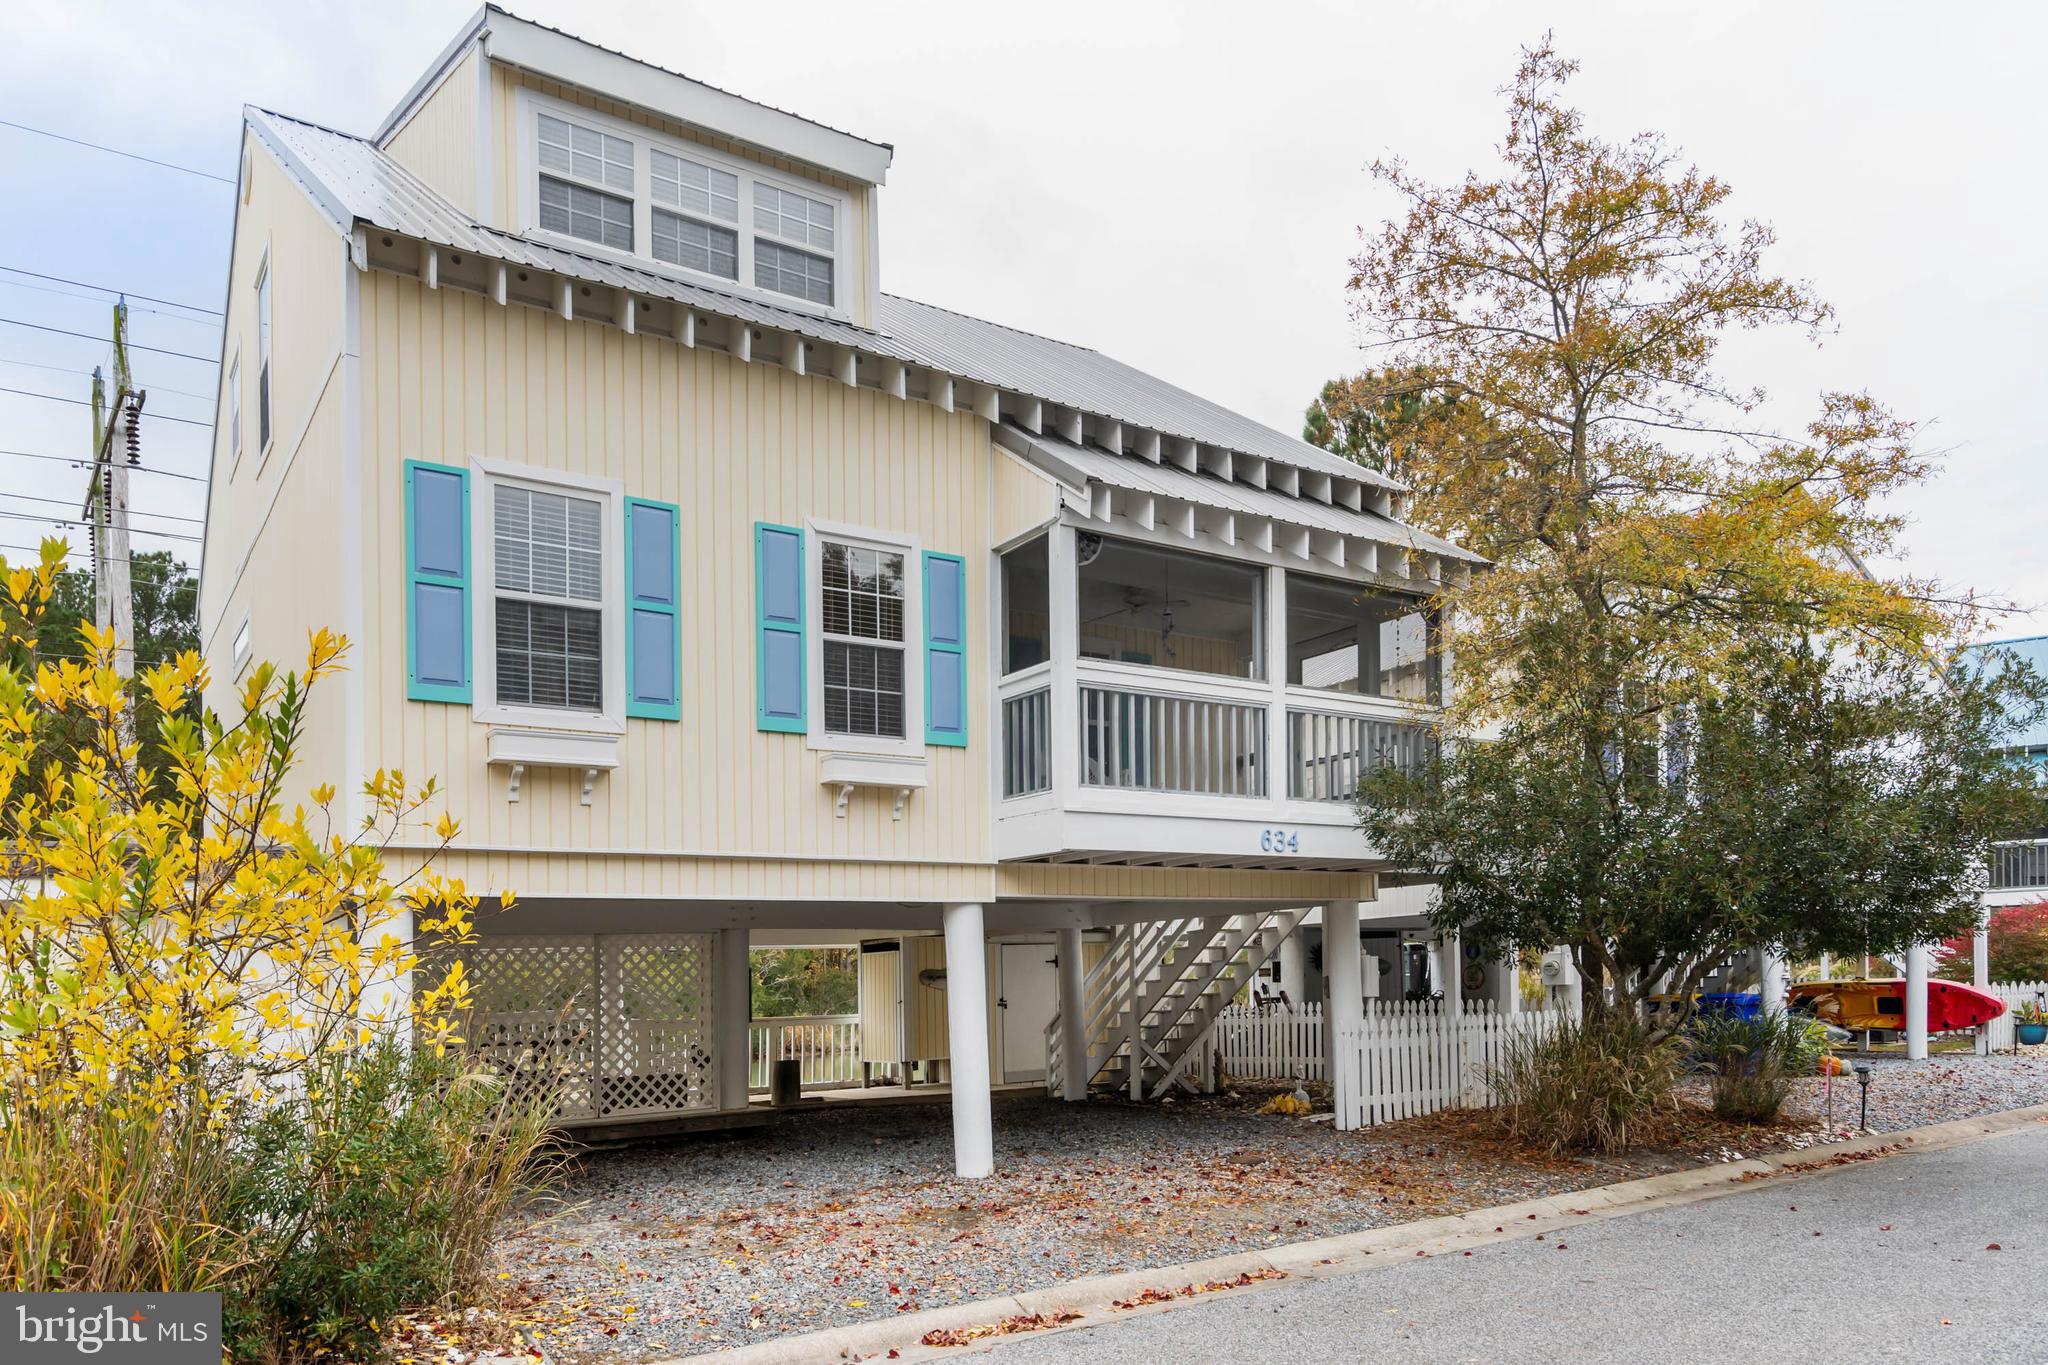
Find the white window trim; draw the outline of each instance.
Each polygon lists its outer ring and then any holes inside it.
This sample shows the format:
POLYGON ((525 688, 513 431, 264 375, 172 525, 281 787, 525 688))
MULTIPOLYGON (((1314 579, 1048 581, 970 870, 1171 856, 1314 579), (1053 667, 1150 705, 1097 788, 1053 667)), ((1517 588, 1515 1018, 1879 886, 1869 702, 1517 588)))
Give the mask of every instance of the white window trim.
POLYGON ((236 630, 231 638, 231 662, 234 679, 238 681, 243 677, 254 657, 251 613, 245 611, 236 630))
POLYGON ((278 429, 273 335, 276 300, 274 282, 271 278, 271 252, 267 244, 255 275, 252 301, 256 341, 257 419, 259 437, 258 468, 259 475, 277 441, 278 429), (264 303, 267 288, 270 318, 266 320, 264 303))
MULTIPOLYGON (((580 254, 624 264, 689 283, 741 294, 779 307, 844 320, 851 320, 852 195, 831 186, 722 154, 707 147, 524 88, 518 92, 517 121, 519 231, 530 239, 580 254), (539 226, 538 188, 541 171, 538 155, 539 116, 544 113, 631 140, 634 147, 634 192, 629 196, 572 178, 573 183, 633 201, 634 250, 629 253, 566 234, 545 230, 539 226), (739 180, 739 222, 727 225, 705 217, 699 220, 735 230, 738 240, 738 280, 657 260, 652 253, 652 189, 650 149, 681 157, 736 175, 739 180), (833 264, 834 302, 830 307, 754 285, 753 185, 758 181, 835 205, 833 264)), ((821 257, 826 253, 770 235, 775 244, 821 257)), ((699 217, 679 209, 668 209, 689 220, 699 217)))
POLYGON ((475 607, 472 613, 472 655, 477 676, 472 719, 479 723, 597 734, 624 734, 625 722, 623 556, 624 488, 619 480, 472 457, 469 465, 476 476, 471 498, 475 607), (495 584, 494 487, 501 482, 599 500, 604 504, 601 616, 603 710, 595 713, 554 708, 500 704, 496 699, 495 651, 497 590, 495 584))
POLYGON ((227 419, 226 423, 229 445, 229 476, 232 480, 238 469, 244 446, 242 427, 242 390, 239 345, 231 355, 227 371, 226 390, 227 419))
POLYGON ((806 701, 809 718, 807 747, 832 752, 923 757, 926 751, 924 693, 923 562, 921 541, 914 537, 829 521, 805 520, 805 609, 814 627, 806 631, 806 701), (904 556, 904 738, 832 734, 825 729, 823 658, 825 640, 822 578, 823 544, 827 540, 904 556))

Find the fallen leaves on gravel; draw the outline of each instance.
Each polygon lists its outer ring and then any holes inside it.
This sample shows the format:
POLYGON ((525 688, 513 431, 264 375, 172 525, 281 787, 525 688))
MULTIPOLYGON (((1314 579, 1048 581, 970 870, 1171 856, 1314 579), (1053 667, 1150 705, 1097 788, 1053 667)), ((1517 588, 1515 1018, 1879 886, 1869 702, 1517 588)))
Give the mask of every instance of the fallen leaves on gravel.
POLYGON ((1243 1272, 1230 1281, 1208 1281, 1199 1285, 1189 1284, 1178 1289, 1164 1288, 1148 1288, 1127 1300, 1116 1300, 1111 1304, 1114 1308, 1124 1310, 1225 1290, 1245 1287, 1260 1281, 1283 1279, 1287 1277, 1286 1272, 1277 1270, 1262 1270, 1251 1272, 1243 1272))

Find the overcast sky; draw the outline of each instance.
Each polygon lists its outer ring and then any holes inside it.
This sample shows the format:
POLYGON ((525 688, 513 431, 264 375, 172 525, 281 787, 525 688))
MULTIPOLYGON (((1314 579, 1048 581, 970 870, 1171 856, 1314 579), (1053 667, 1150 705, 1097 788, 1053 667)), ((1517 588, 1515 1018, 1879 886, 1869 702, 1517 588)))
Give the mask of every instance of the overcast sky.
MULTIPOLYGON (((1734 211, 1775 225, 1777 270, 1809 281, 1840 315, 1824 346, 1742 337, 1726 354, 1733 377, 1770 388, 1779 425, 1800 426, 1823 388, 1863 388, 1920 423, 1945 472, 1904 507, 1911 569, 2025 604, 1995 634, 2048 633, 2048 441, 2039 415, 2048 342, 2047 185, 2039 60, 2048 24, 2039 5, 1769 4, 1151 5, 728 4, 523 1, 514 10, 745 95, 896 146, 880 218, 885 289, 1100 349, 1290 432, 1324 378, 1363 367, 1343 286, 1358 233, 1392 208, 1363 168, 1392 152, 1439 181, 1490 161, 1517 52, 1547 25, 1584 68, 1571 93, 1602 135, 1658 129, 1735 188, 1734 211)), ((0 117, 232 177, 240 106, 247 101, 367 134, 474 10, 462 0, 138 5, 76 1, 11 8, 0 48, 0 117)), ((231 188, 0 127, 0 265, 219 309, 231 221, 231 188)), ((0 324, 0 387, 78 397, 102 344, 0 324)), ((0 544, 33 542, 34 497, 74 499, 83 477, 58 463, 0 455, 0 544)), ((0 318, 99 333, 107 322, 91 291, 0 272, 0 318)), ((70 454, 85 448, 85 409, 0 393, 0 449, 70 454)), ((145 352, 137 358, 154 413, 209 419, 212 363, 145 352)), ((166 309, 134 315, 137 342, 210 359, 218 337, 207 317, 166 309)), ((204 428, 151 423, 149 464, 203 473, 204 428)), ((138 505, 195 519, 203 509, 199 483, 138 479, 138 505)))

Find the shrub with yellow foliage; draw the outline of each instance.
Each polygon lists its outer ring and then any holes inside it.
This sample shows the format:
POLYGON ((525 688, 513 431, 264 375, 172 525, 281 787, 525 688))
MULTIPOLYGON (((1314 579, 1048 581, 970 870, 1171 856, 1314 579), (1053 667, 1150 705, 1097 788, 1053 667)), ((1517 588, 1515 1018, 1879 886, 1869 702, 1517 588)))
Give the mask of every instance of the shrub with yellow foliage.
POLYGON ((339 1247, 354 1265, 375 1263, 380 1236, 449 1244, 427 1273, 409 1244, 374 1290, 387 1309, 462 1290, 455 1278, 474 1275, 494 1217, 512 1202, 549 1116, 544 1098, 514 1101, 455 1049, 470 991, 456 959, 422 963, 419 940, 471 940, 478 900, 426 860, 394 881, 384 854, 396 835, 431 828, 444 848, 459 828, 437 805, 438 785, 380 770, 344 803, 329 785, 287 804, 316 693, 343 666, 348 642, 323 630, 311 633, 302 671, 252 666, 227 717, 200 710, 207 670, 195 653, 125 678, 111 633, 87 628, 85 658, 37 658, 34 632, 67 550, 52 539, 34 564, 0 567, 0 766, 0 832, 6 884, 0 891, 0 1290, 222 1290, 229 1298, 230 1349, 246 1359, 360 1358, 375 1324, 326 1286, 339 1247), (133 709, 144 695, 161 711, 160 740, 146 753, 134 738, 133 709), (363 1095, 388 1122, 384 1151, 366 1149, 363 1095))

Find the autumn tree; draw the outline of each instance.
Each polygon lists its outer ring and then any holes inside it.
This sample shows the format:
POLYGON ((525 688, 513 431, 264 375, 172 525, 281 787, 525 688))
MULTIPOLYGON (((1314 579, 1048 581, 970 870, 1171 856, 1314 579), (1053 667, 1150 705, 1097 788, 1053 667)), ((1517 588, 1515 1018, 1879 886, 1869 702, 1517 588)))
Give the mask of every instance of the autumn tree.
MULTIPOLYGON (((1574 828, 1572 915, 1472 919, 1480 885, 1533 908, 1534 868, 1479 871, 1447 849, 1406 843, 1410 856, 1443 872, 1439 921, 1484 937, 1569 944, 1597 997, 1603 982, 1627 1002, 1650 986, 1643 967, 1672 961, 1684 977, 1698 965, 1681 941, 1625 946, 1646 921, 1631 910, 1630 859, 1601 839, 1648 827, 1625 816, 1629 790, 1615 775, 1665 750, 1674 724, 1737 695, 1769 657, 1893 659, 1931 670, 1974 605, 1929 583, 1873 577, 1863 567, 1893 550, 1900 523, 1886 501, 1930 475, 1910 427, 1864 393, 1824 393, 1803 431, 1777 434, 1762 424, 1766 394, 1720 373, 1721 343, 1732 333, 1783 326, 1817 337, 1831 314, 1806 286, 1768 270, 1769 227, 1728 217, 1730 188, 1650 133, 1614 142, 1592 134, 1561 92, 1576 68, 1546 41, 1525 54, 1511 86, 1498 166, 1437 186, 1397 159, 1376 164, 1374 174, 1404 205, 1353 261, 1353 303, 1386 372, 1426 395, 1403 445, 1418 520, 1489 557, 1493 566, 1447 596, 1458 668, 1452 735, 1491 725, 1504 754, 1539 754, 1560 772, 1558 799, 1607 803, 1574 828)), ((1371 834, 1391 845, 1405 826, 1450 831, 1492 798, 1466 782, 1389 786, 1361 808, 1371 834)), ((1750 946, 1788 942, 1793 926, 1768 916, 1747 924, 1750 946)))

